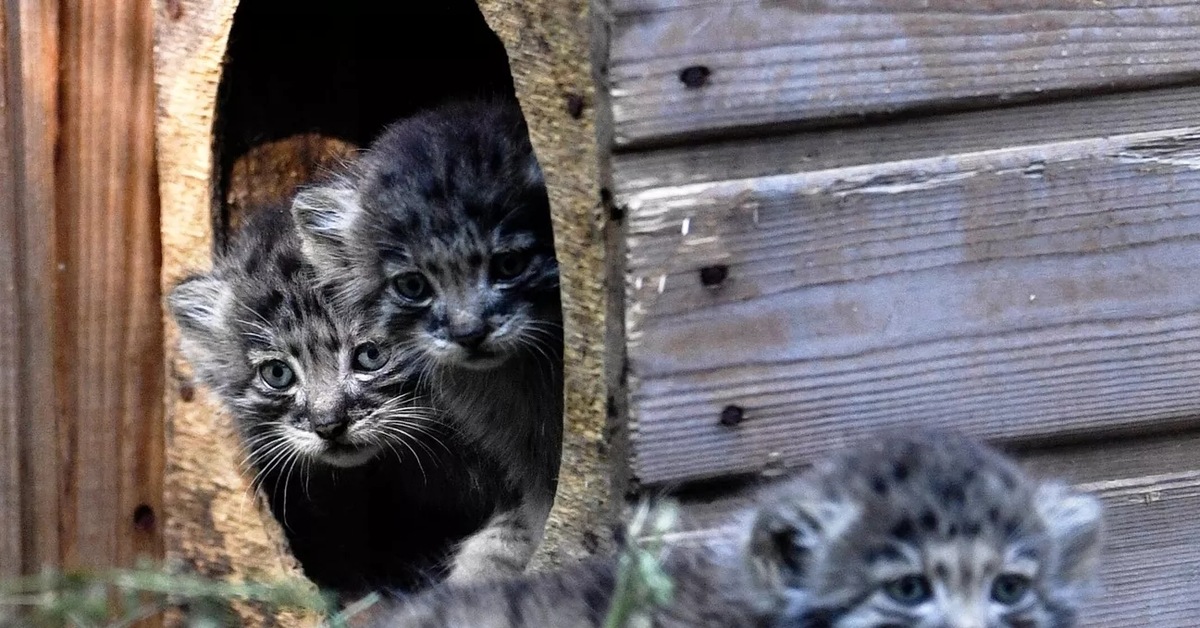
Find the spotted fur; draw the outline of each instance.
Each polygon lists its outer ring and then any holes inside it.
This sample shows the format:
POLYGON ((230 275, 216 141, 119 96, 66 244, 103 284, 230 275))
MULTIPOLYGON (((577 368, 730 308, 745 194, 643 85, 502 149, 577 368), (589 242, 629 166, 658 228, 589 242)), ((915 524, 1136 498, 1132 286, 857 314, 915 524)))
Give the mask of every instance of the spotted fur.
POLYGON ((787 626, 843 628, 1065 628, 1074 625, 1081 597, 1090 585, 1096 567, 1102 525, 1099 501, 1056 482, 1035 482, 1010 460, 989 447, 959 437, 921 433, 878 440, 821 464, 782 492, 776 506, 762 513, 751 537, 751 556, 762 556, 752 573, 797 613, 788 616, 787 626))
MULTIPOLYGON (((1094 575, 1101 532, 1101 511, 1096 499, 1054 482, 1036 482, 1003 455, 978 443, 953 436, 923 433, 878 439, 828 459, 812 469, 762 492, 757 505, 735 518, 734 534, 703 544, 671 545, 661 563, 675 589, 669 604, 641 610, 652 626, 667 628, 1071 628, 1094 575)), ((608 617, 618 576, 615 558, 573 566, 557 572, 487 584, 437 587, 400 603, 379 617, 379 628, 507 628, 532 627, 599 628, 608 617)))
POLYGON ((297 233, 287 208, 265 208, 252 214, 226 255, 218 260, 213 271, 184 279, 170 293, 167 305, 181 329, 181 348, 200 380, 214 391, 232 415, 245 447, 247 464, 307 575, 322 587, 352 596, 374 589, 413 590, 441 577, 456 545, 483 526, 497 509, 511 508, 517 497, 495 478, 501 473, 496 461, 468 441, 430 407, 417 390, 409 359, 370 322, 335 307, 330 295, 314 281, 312 269, 303 259, 297 233))
POLYGON ((555 493, 562 433, 562 334, 558 276, 546 189, 518 107, 510 102, 469 102, 448 105, 404 120, 387 130, 347 172, 298 193, 292 208, 304 240, 304 249, 323 279, 350 308, 367 313, 391 339, 409 352, 435 407, 452 417, 464 436, 501 462, 507 485, 522 497, 514 510, 496 513, 482 532, 463 543, 451 577, 468 579, 523 570, 539 541, 555 493))

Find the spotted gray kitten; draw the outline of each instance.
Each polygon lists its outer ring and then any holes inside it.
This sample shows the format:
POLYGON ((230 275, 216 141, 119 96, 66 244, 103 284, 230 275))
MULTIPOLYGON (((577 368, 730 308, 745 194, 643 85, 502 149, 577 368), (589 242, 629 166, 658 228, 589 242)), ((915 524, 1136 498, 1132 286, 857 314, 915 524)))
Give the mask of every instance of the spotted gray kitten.
MULTIPOLYGON (((737 518, 738 535, 699 545, 671 546, 662 564, 674 584, 674 595, 665 607, 642 609, 649 625, 665 628, 703 627, 720 628, 1068 628, 1074 625, 1082 594, 1094 577, 1101 534, 1101 509, 1097 500, 1054 482, 1036 483, 1000 453, 972 441, 936 433, 884 438, 832 458, 760 496, 758 505, 737 518)), ((556 572, 496 583, 431 589, 404 602, 379 619, 379 627, 443 628, 594 627, 603 626, 612 602, 616 569, 614 560, 598 560, 556 572)))
POLYGON ((499 478, 499 465, 426 407, 402 351, 368 321, 334 307, 329 294, 319 288, 301 254, 298 236, 287 207, 255 211, 211 272, 186 278, 171 291, 167 303, 181 330, 181 348, 200 380, 214 391, 232 415, 247 453, 247 462, 304 571, 317 585, 351 597, 375 590, 412 591, 442 577, 458 543, 479 530, 495 511, 511 509, 518 499, 499 478))
POLYGON ((348 171, 329 181, 300 191, 292 206, 307 252, 324 281, 336 288, 348 307, 368 314, 390 339, 408 351, 435 406, 454 420, 464 437, 500 462, 507 487, 522 497, 514 509, 497 513, 483 530, 463 543, 450 578, 465 579, 523 570, 538 544, 555 494, 562 435, 562 335, 558 272, 546 190, 519 108, 511 102, 469 102, 448 105, 404 120, 388 129, 348 171))

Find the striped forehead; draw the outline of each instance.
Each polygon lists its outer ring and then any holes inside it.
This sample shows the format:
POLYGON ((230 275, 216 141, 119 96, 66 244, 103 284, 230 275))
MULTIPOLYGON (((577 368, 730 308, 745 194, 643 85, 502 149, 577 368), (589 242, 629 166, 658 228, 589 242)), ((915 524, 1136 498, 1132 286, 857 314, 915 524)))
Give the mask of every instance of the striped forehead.
POLYGON ((244 340, 252 344, 268 344, 297 356, 307 355, 313 357, 337 351, 348 337, 350 322, 333 310, 323 296, 317 291, 297 286, 279 286, 242 295, 242 315, 235 324, 244 340))

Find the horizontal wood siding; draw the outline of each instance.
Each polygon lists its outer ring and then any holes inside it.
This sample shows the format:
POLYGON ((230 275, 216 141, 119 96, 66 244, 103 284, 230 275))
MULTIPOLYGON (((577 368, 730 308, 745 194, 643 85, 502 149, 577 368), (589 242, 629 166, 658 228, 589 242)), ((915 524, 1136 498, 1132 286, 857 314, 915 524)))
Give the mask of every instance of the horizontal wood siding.
POLYGON ((613 141, 624 148, 699 133, 719 133, 826 118, 925 108, 942 104, 997 103, 1083 90, 1140 87, 1192 78, 1200 74, 1200 6, 1184 0, 1095 0, 1022 0, 978 6, 958 0, 770 0, 615 0, 606 15, 611 39, 606 72, 612 99, 613 141))
POLYGON ((1200 424, 1200 292, 1194 289, 1200 266, 1200 131, 1190 111, 1156 131, 960 153, 891 162, 645 189, 617 196, 628 212, 626 299, 633 474, 644 483, 661 484, 804 463, 825 450, 870 431, 916 424, 948 427, 1007 440, 1063 439, 1200 424), (702 268, 725 266, 720 284, 705 287, 702 268), (723 411, 741 419, 735 426, 721 423, 723 411))

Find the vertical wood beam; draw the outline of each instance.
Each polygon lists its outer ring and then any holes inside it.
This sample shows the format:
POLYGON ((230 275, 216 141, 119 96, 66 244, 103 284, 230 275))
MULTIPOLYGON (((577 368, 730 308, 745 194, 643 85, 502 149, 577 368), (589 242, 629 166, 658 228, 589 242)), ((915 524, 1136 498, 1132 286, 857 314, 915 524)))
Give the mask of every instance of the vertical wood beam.
POLYGON ((163 377, 157 182, 155 172, 151 5, 141 0, 67 0, 60 5, 60 82, 56 230, 60 281, 56 312, 57 397, 63 426, 59 433, 61 558, 66 567, 101 567, 130 564, 138 555, 160 555, 163 541, 154 520, 161 507, 163 457, 162 406, 163 377))

